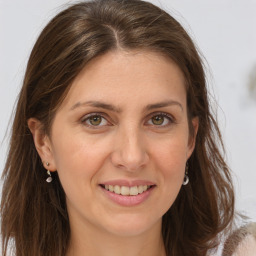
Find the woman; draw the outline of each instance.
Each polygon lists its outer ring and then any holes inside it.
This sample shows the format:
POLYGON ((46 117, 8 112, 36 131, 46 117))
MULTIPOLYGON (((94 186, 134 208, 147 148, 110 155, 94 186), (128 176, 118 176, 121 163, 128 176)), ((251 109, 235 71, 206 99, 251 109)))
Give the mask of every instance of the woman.
POLYGON ((7 255, 8 245, 12 246, 16 256, 63 255, 67 256, 88 255, 208 255, 219 243, 221 235, 230 229, 234 215, 234 195, 230 172, 222 156, 222 140, 217 124, 210 110, 202 61, 191 39, 178 22, 165 12, 152 4, 138 0, 97 0, 73 5, 56 16, 41 33, 32 51, 28 64, 14 119, 10 149, 3 176, 4 180, 1 209, 2 223, 3 256, 7 255))

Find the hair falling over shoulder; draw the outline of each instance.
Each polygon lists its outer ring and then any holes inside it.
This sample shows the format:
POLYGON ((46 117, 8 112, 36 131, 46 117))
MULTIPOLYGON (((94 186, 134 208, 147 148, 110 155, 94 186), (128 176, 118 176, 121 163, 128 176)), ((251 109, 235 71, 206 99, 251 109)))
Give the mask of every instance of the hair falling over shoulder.
MULTIPOLYGON (((223 157, 224 152, 221 135, 215 117, 210 109, 206 82, 202 61, 194 44, 191 39, 179 23, 171 16, 164 11, 150 3, 138 0, 97 0, 86 2, 81 2, 67 8, 51 20, 41 33, 31 53, 28 63, 22 88, 20 92, 13 124, 8 156, 2 178, 4 183, 2 192, 1 213, 2 255, 7 256, 8 247, 12 247, 15 256, 48 256, 65 255, 70 242, 70 230, 64 192, 56 172, 53 181, 49 184, 45 182, 47 176, 41 160, 35 148, 32 135, 28 129, 27 120, 32 117, 36 118, 42 122, 44 134, 50 134, 52 121, 56 111, 67 94, 73 80, 90 60, 107 52, 119 49, 151 50, 172 59, 182 71, 186 80, 188 119, 191 121, 193 117, 198 117, 200 123, 194 152, 188 162, 190 182, 187 186, 183 186, 174 204, 163 217, 162 233, 167 255, 202 256, 217 245, 219 234, 229 227, 234 217, 234 197, 232 181, 230 171, 223 157)), ((189 132, 193 133, 191 122, 189 132)))

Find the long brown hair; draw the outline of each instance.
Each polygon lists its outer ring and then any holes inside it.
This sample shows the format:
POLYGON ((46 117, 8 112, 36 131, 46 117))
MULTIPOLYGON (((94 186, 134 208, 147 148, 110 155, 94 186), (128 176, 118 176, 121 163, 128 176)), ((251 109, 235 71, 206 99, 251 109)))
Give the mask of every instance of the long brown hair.
POLYGON ((1 209, 2 255, 6 256, 8 245, 13 245, 16 256, 48 256, 65 255, 69 244, 70 236, 70 230, 64 192, 56 171, 54 175, 54 180, 50 185, 45 182, 46 172, 36 151, 32 136, 27 125, 27 120, 32 117, 36 118, 41 121, 46 134, 50 133, 52 122, 57 109, 65 97, 74 79, 90 60, 109 51, 119 49, 132 50, 132 49, 153 51, 171 58, 183 72, 186 82, 188 114, 189 124, 194 116, 199 118, 199 128, 194 152, 189 160, 189 175, 190 181, 187 186, 183 186, 175 202, 163 217, 162 232, 167 256, 188 255, 204 255, 218 244, 218 235, 231 223, 234 213, 234 200, 233 187, 230 172, 223 158, 223 146, 220 132, 215 119, 210 109, 205 75, 201 59, 191 39, 179 23, 167 13, 152 4, 138 0, 98 0, 76 4, 63 11, 50 21, 39 37, 33 49, 29 59, 22 89, 20 93, 13 125, 8 157, 3 174, 4 183, 2 194, 1 209))

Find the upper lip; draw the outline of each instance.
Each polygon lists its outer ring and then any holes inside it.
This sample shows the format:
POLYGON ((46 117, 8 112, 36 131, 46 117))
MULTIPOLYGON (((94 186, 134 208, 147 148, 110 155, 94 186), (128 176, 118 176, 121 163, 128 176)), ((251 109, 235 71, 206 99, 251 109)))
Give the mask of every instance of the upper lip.
POLYGON ((156 185, 156 184, 150 181, 146 180, 124 180, 121 179, 117 180, 112 180, 101 183, 101 185, 115 185, 131 187, 136 186, 145 185, 149 186, 156 185))

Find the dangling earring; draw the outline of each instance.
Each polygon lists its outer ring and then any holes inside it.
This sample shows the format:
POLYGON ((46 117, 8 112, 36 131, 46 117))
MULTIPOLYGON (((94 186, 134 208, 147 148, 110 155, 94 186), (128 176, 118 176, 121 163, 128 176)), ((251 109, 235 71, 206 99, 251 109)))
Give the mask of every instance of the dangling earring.
POLYGON ((188 170, 188 164, 186 164, 185 174, 183 184, 184 186, 188 184, 189 183, 188 170))
MULTIPOLYGON (((52 180, 51 174, 49 170, 47 170, 47 173, 49 177, 46 179, 46 182, 51 183, 53 179, 52 180)), ((46 165, 49 166, 49 164, 50 163, 46 162, 46 165)))

